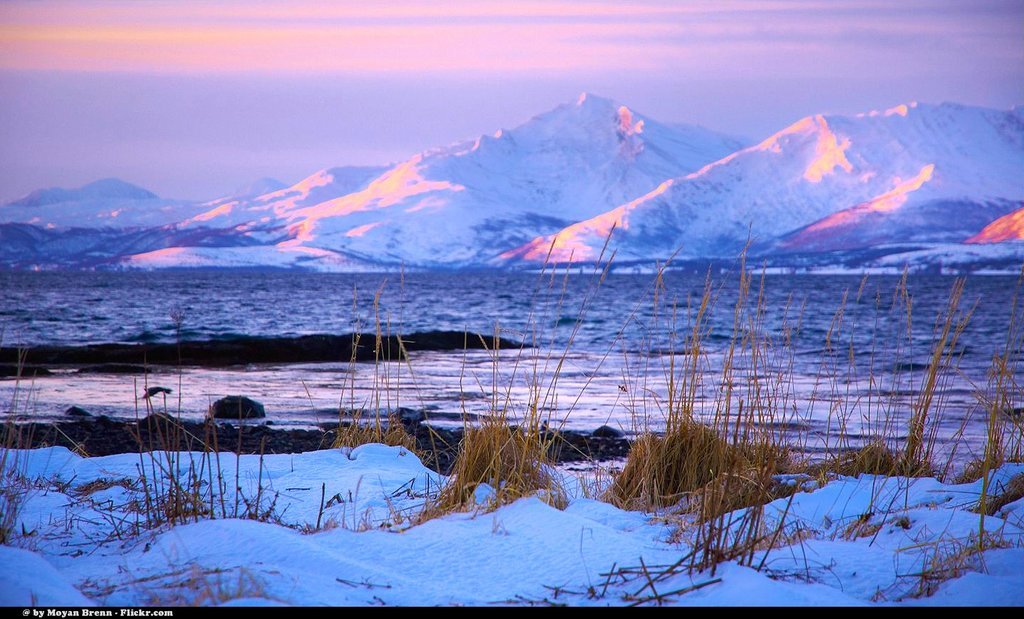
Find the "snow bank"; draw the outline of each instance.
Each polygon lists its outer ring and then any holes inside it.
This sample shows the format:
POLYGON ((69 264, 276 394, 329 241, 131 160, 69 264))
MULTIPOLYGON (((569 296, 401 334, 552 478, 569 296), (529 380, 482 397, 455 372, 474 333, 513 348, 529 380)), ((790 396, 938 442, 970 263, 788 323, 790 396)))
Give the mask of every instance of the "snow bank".
MULTIPOLYGON (((16 452, 15 463, 25 485, 15 547, 0 547, 0 601, 6 604, 115 605, 180 604, 229 605, 468 605, 519 604, 622 605, 650 595, 645 579, 628 575, 643 564, 655 573, 688 554, 694 529, 681 515, 632 513, 580 495, 582 484, 573 484, 569 506, 560 511, 537 498, 526 498, 491 512, 455 514, 417 524, 416 515, 445 479, 426 468, 404 448, 367 445, 358 448, 263 457, 221 454, 222 475, 233 489, 217 497, 227 505, 253 500, 259 487, 270 516, 262 521, 220 517, 181 524, 145 527, 139 471, 166 460, 167 454, 83 458, 61 448, 16 452)), ((932 479, 864 477, 842 479, 766 506, 768 523, 786 519, 774 550, 756 553, 751 567, 730 562, 720 565, 715 574, 674 571, 657 582, 664 602, 683 605, 852 605, 879 603, 1024 605, 1024 554, 1020 500, 984 521, 989 549, 980 554, 969 551, 981 525, 979 516, 968 510, 978 502, 981 482, 951 486, 932 479), (950 578, 921 579, 928 570, 950 578)), ((1007 465, 992 476, 993 493, 1024 470, 1024 465, 1007 465)), ((201 454, 175 454, 180 464, 202 462, 201 454)))

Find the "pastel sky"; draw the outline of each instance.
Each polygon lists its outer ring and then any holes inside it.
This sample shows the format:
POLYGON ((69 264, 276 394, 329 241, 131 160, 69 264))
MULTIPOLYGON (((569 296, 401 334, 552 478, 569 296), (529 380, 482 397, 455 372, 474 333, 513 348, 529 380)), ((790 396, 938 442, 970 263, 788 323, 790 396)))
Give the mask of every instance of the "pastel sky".
POLYGON ((1024 0, 721 0, 608 2, 596 0, 318 2, 248 1, 0 1, 0 202, 42 186, 74 186, 115 175, 169 197, 210 199, 264 175, 291 182, 326 166, 397 161, 418 151, 514 125, 587 91, 610 97, 661 120, 693 123, 758 139, 810 113, 850 113, 888 107, 906 101, 952 101, 1002 108, 1024 103, 1024 0))

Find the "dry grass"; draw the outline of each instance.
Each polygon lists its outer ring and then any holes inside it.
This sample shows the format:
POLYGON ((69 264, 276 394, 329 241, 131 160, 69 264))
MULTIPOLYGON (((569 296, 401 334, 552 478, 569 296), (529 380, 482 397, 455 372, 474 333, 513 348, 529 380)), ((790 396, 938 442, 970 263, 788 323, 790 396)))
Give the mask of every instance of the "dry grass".
POLYGON ((964 484, 973 482, 982 478, 986 473, 987 466, 984 458, 970 460, 958 474, 953 477, 953 483, 958 484, 964 484))
MULTIPOLYGON (((989 396, 980 398, 987 406, 987 437, 984 456, 978 468, 982 482, 982 488, 978 508, 979 513, 978 536, 983 540, 986 534, 985 516, 995 514, 990 505, 990 501, 1002 508, 1006 503, 1002 502, 1002 496, 990 497, 991 471, 1006 461, 1021 462, 1024 456, 1024 430, 1020 418, 1008 419, 1005 413, 1011 410, 1015 399, 1019 402, 1021 390, 1015 378, 1024 343, 1024 321, 1019 313, 1024 285, 1024 264, 1021 271, 1010 307, 1005 344, 1003 350, 994 356, 989 373, 989 396), (1005 432, 1004 428, 1010 428, 1010 433, 1005 432)), ((1018 490, 1023 484, 1016 477, 1010 485, 1018 490)), ((1004 490, 1004 495, 1012 500, 1014 493, 1004 490)))
POLYGON ((549 457, 551 440, 540 427, 511 427, 500 418, 487 419, 478 427, 467 428, 450 476, 450 480, 426 509, 423 520, 477 506, 477 490, 484 483, 495 491, 489 502, 489 507, 496 507, 523 497, 540 493, 557 506, 564 505, 564 496, 550 472, 553 463, 549 457))
POLYGON ((1021 500, 1024 496, 1024 473, 1016 475, 1004 486, 1000 489, 999 493, 992 496, 987 496, 979 504, 977 511, 981 512, 988 516, 995 516, 1005 507, 1011 503, 1021 500))
MULTIPOLYGON (((847 303, 864 303, 864 279, 856 293, 844 296, 825 337, 820 374, 810 401, 804 403, 796 399, 792 341, 800 328, 800 316, 794 324, 783 307, 782 322, 768 327, 764 274, 756 285, 741 255, 736 300, 731 309, 733 327, 726 346, 710 351, 706 341, 723 335, 712 333, 712 317, 718 305, 718 295, 707 277, 703 294, 680 308, 653 312, 669 320, 659 327, 682 339, 671 343, 665 393, 651 393, 662 412, 663 434, 643 430, 634 442, 626 464, 609 489, 605 499, 620 507, 650 511, 677 506, 692 515, 694 553, 686 565, 691 569, 712 569, 723 560, 748 560, 751 549, 779 536, 765 528, 762 505, 796 490, 776 483, 778 473, 804 471, 823 481, 833 476, 896 475, 916 477, 936 474, 936 446, 945 406, 944 389, 958 370, 963 336, 974 308, 961 309, 965 280, 957 278, 933 329, 928 363, 918 381, 893 370, 913 351, 912 305, 906 272, 896 288, 889 315, 866 325, 847 318, 847 303), (770 429, 787 427, 798 404, 806 404, 808 417, 819 414, 811 401, 829 402, 825 458, 815 465, 794 460, 792 447, 806 447, 806 438, 770 429), (854 449, 849 427, 854 414, 878 438, 854 449), (865 327, 872 347, 867 365, 856 360, 865 327), (876 374, 876 353, 882 359, 888 385, 876 374), (897 399, 910 388, 915 393, 908 404, 897 399), (850 386, 866 382, 866 397, 850 386), (879 333, 880 326, 893 332, 879 333)), ((1013 374, 999 365, 997 391, 1013 374)), ((1001 358, 1010 359, 1021 348, 1018 337, 1001 358)), ((882 310, 881 295, 876 296, 876 310, 882 310)), ((634 383, 648 384, 642 375, 634 383)))
MULTIPOLYGON (((522 362, 523 348, 512 366, 512 375, 504 385, 499 382, 500 326, 496 326, 494 336, 488 348, 492 356, 491 385, 481 391, 490 391, 490 412, 478 426, 464 425, 464 437, 457 454, 449 480, 437 497, 426 506, 421 521, 456 511, 479 507, 477 491, 484 483, 494 491, 485 506, 492 509, 525 496, 538 495, 555 507, 562 508, 568 501, 553 472, 552 446, 557 439, 557 432, 576 404, 570 405, 560 420, 551 416, 558 407, 557 388, 568 357, 591 304, 609 272, 611 259, 604 261, 607 239, 591 275, 588 291, 581 298, 572 330, 563 349, 536 356, 532 361, 522 362), (523 402, 512 397, 513 384, 518 380, 528 383, 528 394, 523 402)), ((554 343, 556 328, 567 300, 569 273, 566 269, 559 287, 554 270, 547 271, 549 265, 546 260, 538 280, 527 319, 534 346, 554 343), (545 288, 555 295, 556 319, 548 343, 537 324, 534 307, 540 290, 545 288)))
POLYGON ((763 275, 756 289, 741 257, 737 299, 732 309, 733 325, 725 351, 717 357, 718 373, 709 401, 704 380, 712 360, 704 343, 711 334, 710 318, 717 304, 709 275, 700 298, 688 301, 682 313, 676 306, 665 312, 669 333, 684 333, 683 340, 670 346, 681 354, 671 356, 666 372, 667 391, 662 396, 665 429, 664 434, 644 433, 633 443, 628 460, 607 494, 607 500, 627 509, 654 510, 675 506, 693 515, 691 537, 694 550, 680 565, 690 570, 714 570, 720 562, 734 560, 748 565, 757 549, 778 538, 785 518, 768 528, 763 518, 763 505, 795 490, 775 482, 775 475, 791 468, 790 453, 783 436, 769 429, 775 420, 785 420, 789 399, 788 384, 779 378, 787 364, 785 346, 770 336, 764 322, 767 313, 763 275), (709 420, 707 424, 698 421, 698 414, 709 420), (676 325, 682 314, 687 324, 676 325))
POLYGON ((379 418, 370 423, 363 423, 357 418, 339 425, 333 447, 338 448, 346 447, 353 448, 365 444, 376 443, 402 447, 414 453, 417 451, 416 438, 407 431, 399 418, 395 415, 389 415, 386 422, 382 422, 379 418))
POLYGON ((255 488, 248 495, 243 491, 241 459, 243 451, 241 430, 233 453, 226 456, 235 460, 234 479, 226 475, 214 420, 206 418, 203 437, 193 436, 178 420, 166 415, 146 416, 148 425, 145 439, 141 430, 135 435, 139 450, 137 468, 142 495, 140 503, 144 519, 141 524, 147 529, 217 518, 237 518, 277 522, 276 503, 279 495, 269 489, 264 479, 264 448, 260 447, 255 488), (182 444, 193 445, 199 451, 177 451, 182 444))
POLYGON ((862 475, 878 475, 887 476, 896 474, 900 467, 900 456, 892 450, 881 439, 877 439, 856 450, 831 456, 823 462, 808 467, 807 472, 816 477, 824 479, 831 475, 854 477, 862 475))
POLYGON ((931 543, 907 550, 920 550, 925 554, 921 572, 909 575, 917 580, 916 589, 911 593, 911 597, 925 597, 933 595, 942 583, 958 578, 968 572, 985 572, 984 553, 989 549, 1007 548, 1013 546, 1007 540, 989 533, 985 533, 979 537, 973 536, 967 539, 943 538, 931 543))
POLYGON ((19 351, 17 374, 13 390, 12 401, 8 404, 12 419, 3 421, 3 439, 0 443, 0 545, 9 545, 19 532, 17 528, 21 511, 31 485, 24 473, 24 463, 19 456, 19 451, 31 445, 31 438, 22 427, 18 426, 13 420, 19 410, 27 404, 20 399, 21 378, 25 360, 24 351, 19 351))
POLYGON ((26 494, 29 484, 22 472, 22 468, 19 464, 17 455, 20 433, 14 424, 9 424, 6 430, 6 437, 5 444, 0 447, 0 545, 9 545, 16 535, 22 505, 26 498, 26 494))
POLYGON ((935 405, 937 388, 943 375, 947 375, 958 360, 957 343, 967 326, 973 310, 960 314, 959 309, 966 281, 959 277, 955 282, 951 291, 944 317, 937 325, 931 354, 924 381, 919 390, 909 424, 909 433, 899 460, 899 470, 902 474, 911 475, 929 474, 933 470, 932 461, 936 424, 932 425, 933 432, 928 432, 928 421, 935 405))
POLYGON ((119 487, 129 490, 132 488, 132 481, 126 478, 118 479, 111 479, 101 478, 75 487, 71 492, 78 497, 87 497, 98 492, 101 492, 115 487, 119 487))
POLYGON ((695 422, 678 425, 664 435, 646 434, 637 438, 632 445, 630 455, 622 471, 615 479, 607 495, 609 501, 622 508, 650 510, 676 505, 688 499, 690 509, 699 505, 703 516, 713 517, 724 512, 770 501, 771 474, 780 472, 787 459, 785 448, 770 444, 733 444, 722 438, 714 430, 695 422))
POLYGON ((195 607, 220 605, 233 600, 266 597, 264 584, 246 568, 239 568, 235 570, 205 569, 193 564, 187 569, 173 575, 150 590, 146 604, 154 606, 191 606, 195 607))

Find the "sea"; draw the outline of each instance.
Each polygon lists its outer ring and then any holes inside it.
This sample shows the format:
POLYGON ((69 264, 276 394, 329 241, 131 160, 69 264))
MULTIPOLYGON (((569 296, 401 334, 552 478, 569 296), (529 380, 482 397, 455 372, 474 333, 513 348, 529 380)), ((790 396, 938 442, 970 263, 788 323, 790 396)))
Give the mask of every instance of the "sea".
MULTIPOLYGON (((961 279, 937 274, 850 275, 683 272, 621 274, 581 267, 570 272, 411 272, 336 274, 283 271, 66 272, 0 272, 0 346, 13 347, 218 340, 239 337, 354 333, 406 335, 437 329, 502 339, 498 350, 419 351, 402 361, 235 365, 221 368, 155 367, 147 375, 87 374, 68 367, 34 379, 0 378, 0 409, 10 420, 60 420, 69 406, 117 418, 137 418, 154 408, 186 418, 202 419, 211 402, 226 395, 245 395, 265 404, 269 424, 300 428, 339 420, 353 411, 422 410, 437 424, 460 424, 497 413, 514 421, 539 412, 550 426, 589 431, 605 424, 629 434, 663 428, 667 414, 689 400, 695 416, 708 421, 755 410, 760 422, 803 450, 819 452, 854 446, 881 436, 897 443, 905 438, 912 413, 926 408, 936 448, 960 461, 976 457, 983 448, 993 397, 1001 408, 1022 407, 1020 282, 1015 276, 964 277, 958 303, 950 303, 961 279), (993 359, 1006 361, 1002 393, 997 393, 993 359), (165 397, 139 400, 151 385, 172 389, 165 397)), ((1007 421, 1006 433, 1020 432, 1020 422, 1007 421)))

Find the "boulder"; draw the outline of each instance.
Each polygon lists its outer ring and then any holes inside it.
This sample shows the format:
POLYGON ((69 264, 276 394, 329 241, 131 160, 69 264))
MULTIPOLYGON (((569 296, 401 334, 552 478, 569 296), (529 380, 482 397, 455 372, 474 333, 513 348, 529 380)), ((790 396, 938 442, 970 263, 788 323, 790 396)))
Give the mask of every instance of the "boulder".
POLYGON ((426 415, 423 410, 401 407, 394 411, 404 425, 408 426, 418 424, 426 420, 426 415))
POLYGON ((78 406, 74 405, 65 410, 65 415, 73 417, 92 417, 93 415, 86 410, 78 406))
POLYGON ((216 401, 210 405, 209 412, 209 416, 216 419, 247 419, 264 418, 266 415, 264 407, 261 403, 244 396, 227 396, 216 401))
POLYGON ((592 436, 599 438, 622 438, 625 436, 623 432, 608 425, 603 425, 592 431, 592 436))

